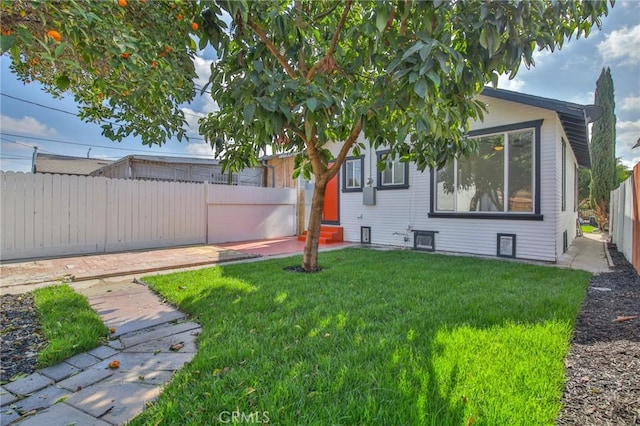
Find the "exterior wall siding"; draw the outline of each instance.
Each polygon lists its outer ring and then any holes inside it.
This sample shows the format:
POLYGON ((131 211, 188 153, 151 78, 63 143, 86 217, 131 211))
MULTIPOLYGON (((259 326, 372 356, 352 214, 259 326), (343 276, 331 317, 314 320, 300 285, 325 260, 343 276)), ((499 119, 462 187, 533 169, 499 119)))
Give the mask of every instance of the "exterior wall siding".
MULTIPOLYGON (((542 221, 529 220, 441 218, 429 217, 430 207, 430 171, 419 172, 413 163, 409 164, 409 189, 376 190, 376 206, 363 206, 363 194, 359 192, 340 192, 340 216, 346 241, 360 242, 360 226, 371 226, 371 243, 409 248, 413 248, 414 231, 435 231, 435 251, 443 251, 492 256, 497 255, 497 233, 516 234, 516 257, 554 262, 562 252, 562 229, 569 229, 569 243, 573 238, 570 222, 575 223, 575 214, 573 210, 573 178, 575 158, 568 144, 567 213, 559 218, 559 187, 558 157, 561 147, 558 132, 561 127, 556 112, 483 96, 489 111, 485 116, 485 121, 472 124, 472 131, 536 120, 543 120, 540 138, 540 214, 544 216, 542 221)), ((375 185, 376 180, 376 153, 369 148, 364 152, 365 184, 370 177, 375 185)), ((332 152, 337 153, 339 148, 333 145, 332 152)))
POLYGON ((563 131, 562 127, 559 122, 557 126, 556 167, 556 204, 557 208, 556 233, 556 252, 557 256, 561 256, 564 252, 564 245, 563 235, 566 230, 567 234, 567 244, 570 245, 577 235, 576 224, 578 213, 574 209, 575 201, 574 182, 576 171, 577 160, 567 141, 566 147, 566 188, 565 211, 562 211, 562 189, 563 179, 562 174, 563 170, 562 163, 562 139, 567 140, 566 136, 563 131))

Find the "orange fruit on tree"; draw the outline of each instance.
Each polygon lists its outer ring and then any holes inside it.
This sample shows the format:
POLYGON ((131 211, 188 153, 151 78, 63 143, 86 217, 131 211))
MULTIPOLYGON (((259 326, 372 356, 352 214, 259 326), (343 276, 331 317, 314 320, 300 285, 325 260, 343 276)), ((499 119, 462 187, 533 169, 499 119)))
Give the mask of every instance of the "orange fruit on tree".
POLYGON ((198 30, 199 26, 198 23, 194 22, 191 24, 191 28, 195 31, 198 30))
POLYGON ((127 1, 125 0, 118 0, 118 5, 122 7, 126 7, 127 5, 127 1))
POLYGON ((170 52, 172 50, 171 46, 167 45, 165 45, 165 50, 166 52, 170 52))
POLYGON ((130 57, 130 54, 125 52, 126 53, 122 53, 122 58, 127 59, 130 57))
POLYGON ((182 21, 183 20, 183 16, 182 14, 178 14, 176 17, 176 18, 178 21, 182 21))
POLYGON ((60 42, 62 38, 59 32, 55 30, 50 30, 45 34, 49 37, 53 39, 57 42, 60 42))
POLYGON ((154 68, 156 68, 158 64, 157 61, 152 61, 151 63, 151 67, 154 68))

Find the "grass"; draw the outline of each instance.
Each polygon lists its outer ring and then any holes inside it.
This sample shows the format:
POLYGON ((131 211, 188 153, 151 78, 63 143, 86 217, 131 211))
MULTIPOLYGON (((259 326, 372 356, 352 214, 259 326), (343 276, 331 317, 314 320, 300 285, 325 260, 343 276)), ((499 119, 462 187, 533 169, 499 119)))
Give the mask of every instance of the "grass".
POLYGON ((108 334, 108 330, 98 315, 91 307, 85 297, 75 292, 66 284, 37 289, 33 293, 36 308, 42 327, 42 331, 48 343, 46 347, 38 353, 38 367, 42 368, 56 364, 74 355, 97 347, 108 334))
POLYGON ((581 225, 581 229, 583 233, 591 233, 598 229, 598 228, 593 226, 587 225, 581 225))
POLYGON ((133 421, 132 425, 228 423, 235 413, 237 419, 268 419, 271 423, 317 425, 340 424, 500 425, 553 424, 559 412, 564 381, 563 359, 568 351, 573 324, 583 300, 590 273, 509 262, 411 252, 351 249, 321 253, 319 263, 326 268, 316 275, 283 271, 284 267, 299 264, 300 258, 276 259, 145 278, 153 288, 203 325, 197 356, 177 374, 154 405, 133 421))

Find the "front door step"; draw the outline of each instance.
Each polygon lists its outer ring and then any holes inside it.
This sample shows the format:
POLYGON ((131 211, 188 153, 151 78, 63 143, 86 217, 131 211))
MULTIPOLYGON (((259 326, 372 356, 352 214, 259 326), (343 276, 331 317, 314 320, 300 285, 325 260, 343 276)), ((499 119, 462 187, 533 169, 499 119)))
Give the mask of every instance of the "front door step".
MULTIPOLYGON (((319 239, 320 244, 326 244, 330 243, 343 242, 343 228, 339 226, 328 226, 322 225, 320 230, 320 234, 319 239)), ((306 241, 307 231, 305 231, 303 235, 299 235, 298 238, 299 241, 306 241)))

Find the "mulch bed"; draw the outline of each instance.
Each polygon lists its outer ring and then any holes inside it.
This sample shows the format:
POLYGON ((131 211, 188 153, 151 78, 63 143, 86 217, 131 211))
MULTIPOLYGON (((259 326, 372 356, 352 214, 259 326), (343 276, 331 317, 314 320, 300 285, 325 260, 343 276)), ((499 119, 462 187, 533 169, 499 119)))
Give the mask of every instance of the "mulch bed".
POLYGON ((640 318, 615 323, 616 318, 640 315, 640 278, 621 253, 610 246, 610 251, 615 267, 611 272, 597 275, 592 278, 586 299, 575 325, 574 338, 569 354, 565 361, 567 381, 563 398, 563 408, 557 423, 563 425, 640 425, 640 318))
POLYGON ((0 295, 0 383, 4 383, 17 378, 30 374, 35 371, 38 351, 47 344, 40 330, 40 324, 38 320, 32 295, 28 293, 15 295, 10 294, 0 295))
MULTIPOLYGON (((563 398, 563 407, 557 423, 561 425, 640 425, 640 319, 618 322, 613 321, 620 317, 640 315, 640 278, 632 267, 621 254, 611 247, 611 255, 616 267, 610 272, 597 275, 592 278, 586 299, 575 325, 574 339, 568 356, 565 361, 567 381, 563 398)), ((5 382, 17 376, 27 375, 35 371, 37 350, 46 344, 41 334, 31 295, 1 295, 0 370, 0 381, 5 382)))

